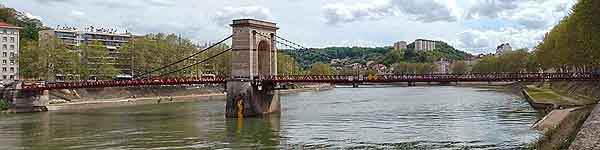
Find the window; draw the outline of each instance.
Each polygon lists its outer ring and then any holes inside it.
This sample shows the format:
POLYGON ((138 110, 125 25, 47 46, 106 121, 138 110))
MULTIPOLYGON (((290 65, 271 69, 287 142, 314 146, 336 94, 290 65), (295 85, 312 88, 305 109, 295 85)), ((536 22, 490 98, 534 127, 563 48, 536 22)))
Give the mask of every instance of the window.
POLYGON ((11 67, 10 70, 11 73, 14 73, 15 71, 14 67, 11 67))
POLYGON ((5 65, 7 64, 7 60, 4 60, 2 61, 4 66, 5 65))
POLYGON ((10 45, 10 50, 14 50, 15 49, 15 45, 10 45))
POLYGON ((7 45, 5 43, 2 48, 4 49, 2 50, 7 50, 7 45))
POLYGON ((5 75, 3 75, 3 79, 7 79, 7 76, 5 75))
POLYGON ((12 75, 11 74, 10 79, 14 80, 16 78, 14 77, 16 76, 12 75))
POLYGON ((2 55, 3 57, 7 57, 7 52, 3 52, 2 55))
POLYGON ((12 57, 10 58, 15 57, 15 53, 14 52, 10 52, 10 57, 12 57))
POLYGON ((15 64, 15 60, 13 59, 11 59, 10 62, 11 65, 14 65, 15 64))
POLYGON ((2 72, 7 72, 7 68, 5 67, 3 67, 2 70, 2 72))
POLYGON ((3 30, 3 33, 6 34, 7 34, 7 30, 3 30))
POLYGON ((7 37, 3 37, 2 40, 2 42, 7 42, 7 37))
POLYGON ((10 37, 10 42, 13 43, 15 42, 15 37, 10 37))

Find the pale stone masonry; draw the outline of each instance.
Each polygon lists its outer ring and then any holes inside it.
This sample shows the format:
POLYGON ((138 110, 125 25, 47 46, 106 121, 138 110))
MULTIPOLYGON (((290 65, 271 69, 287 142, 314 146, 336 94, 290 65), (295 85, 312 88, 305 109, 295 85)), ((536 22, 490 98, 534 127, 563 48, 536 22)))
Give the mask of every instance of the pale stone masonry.
POLYGON ((415 46, 415 50, 418 51, 430 51, 436 49, 436 43, 438 42, 431 40, 422 39, 418 39, 414 42, 415 46))
POLYGON ((13 82, 19 80, 19 66, 18 59, 20 47, 19 44, 20 31, 21 27, 17 27, 10 24, 4 22, 0 22, 0 45, 1 45, 0 49, 1 55, 0 53, 1 64, 0 78, 4 84, 13 82))
POLYGON ((398 50, 407 49, 407 45, 408 45, 406 41, 401 41, 394 43, 394 50, 398 50))

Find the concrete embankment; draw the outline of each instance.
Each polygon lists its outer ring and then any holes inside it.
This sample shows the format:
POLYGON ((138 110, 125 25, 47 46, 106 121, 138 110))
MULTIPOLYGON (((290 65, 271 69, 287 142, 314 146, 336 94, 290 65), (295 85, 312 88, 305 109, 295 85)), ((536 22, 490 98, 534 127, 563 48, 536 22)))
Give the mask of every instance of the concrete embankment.
POLYGON ((581 127, 580 131, 577 134, 574 140, 574 141, 569 148, 571 150, 587 150, 600 149, 600 105, 596 105, 594 109, 586 120, 581 127))
MULTIPOLYGON (((589 122, 590 118, 594 118, 594 113, 591 113, 597 101, 593 93, 600 91, 600 88, 594 88, 594 83, 588 82, 584 83, 556 82, 548 85, 530 85, 524 86, 522 92, 528 101, 534 108, 541 109, 549 112, 546 116, 534 125, 533 128, 542 131, 544 134, 537 142, 532 145, 534 149, 567 149, 569 146, 574 147, 580 143, 587 143, 584 137, 579 138, 578 134, 581 126, 581 131, 585 130, 586 126, 582 126, 586 120, 589 122)), ((600 137, 597 133, 596 137, 600 137)), ((600 124, 595 125, 600 127, 600 124)))

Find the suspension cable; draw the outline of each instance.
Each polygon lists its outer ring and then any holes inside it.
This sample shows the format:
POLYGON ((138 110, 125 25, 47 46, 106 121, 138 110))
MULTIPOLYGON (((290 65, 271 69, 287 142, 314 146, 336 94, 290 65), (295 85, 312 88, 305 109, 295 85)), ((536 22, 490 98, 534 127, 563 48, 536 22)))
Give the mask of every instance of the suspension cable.
POLYGON ((164 66, 153 70, 137 76, 133 78, 138 78, 143 77, 145 76, 159 71, 177 64, 189 59, 190 59, 206 51, 211 49, 216 46, 219 45, 229 39, 233 37, 233 35, 231 35, 226 38, 204 49, 189 56, 185 58, 181 59, 177 61, 164 66))
MULTIPOLYGON (((284 42, 291 43, 289 44, 283 43, 276 39, 275 42, 276 42, 285 46, 293 49, 300 52, 304 52, 303 53, 308 51, 313 52, 317 52, 313 50, 312 50, 294 42, 288 40, 279 36, 275 35, 274 35, 275 37, 284 41, 284 42), (297 46, 298 47, 290 46, 293 45, 297 46), (301 48, 298 48, 299 47, 301 48)), ((336 57, 332 57, 332 56, 325 53, 321 53, 319 52, 320 55, 325 56, 325 57, 330 59, 334 59, 336 57)), ((260 35, 267 38, 271 39, 271 38, 267 36, 257 32, 260 35)))
POLYGON ((226 52, 230 51, 231 49, 232 51, 232 48, 228 48, 230 49, 227 49, 223 51, 212 56, 197 62, 193 64, 187 66, 183 68, 163 74, 157 77, 161 77, 175 73, 189 68, 206 62, 225 53, 226 52))

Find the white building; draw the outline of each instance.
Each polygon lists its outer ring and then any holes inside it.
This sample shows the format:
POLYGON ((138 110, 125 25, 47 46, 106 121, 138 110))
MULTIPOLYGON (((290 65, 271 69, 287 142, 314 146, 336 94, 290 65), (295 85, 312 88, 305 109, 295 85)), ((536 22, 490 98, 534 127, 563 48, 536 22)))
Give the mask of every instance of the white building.
POLYGON ((502 44, 497 47, 496 54, 503 54, 503 53, 512 51, 512 48, 509 43, 505 43, 503 44, 502 44))
MULTIPOLYGON (((112 59, 130 60, 130 58, 118 51, 120 47, 128 43, 133 39, 133 35, 127 32, 118 32, 113 29, 94 28, 92 27, 81 30, 77 28, 69 27, 60 27, 56 29, 44 30, 39 32, 40 37, 39 41, 48 41, 54 38, 58 39, 67 46, 70 50, 76 50, 77 46, 88 44, 92 44, 97 41, 102 46, 109 52, 108 57, 112 59)), ((119 63, 114 66, 120 70, 122 74, 132 75, 131 63, 119 63)), ((92 62, 89 67, 93 68, 99 63, 92 62)), ((129 61, 122 61, 125 62, 131 62, 129 61)))
POLYGON ((414 42, 415 46, 415 50, 418 51, 428 51, 436 49, 436 41, 423 39, 418 39, 414 42))
POLYGON ((407 49, 407 42, 405 41, 400 41, 395 43, 394 44, 394 50, 398 50, 407 49))
POLYGON ((435 62, 435 64, 436 64, 438 68, 437 69, 437 73, 450 73, 450 68, 451 62, 443 58, 442 58, 435 62))
POLYGON ((3 83, 8 83, 13 82, 19 79, 19 71, 18 56, 20 47, 19 44, 19 30, 23 28, 17 27, 4 22, 0 22, 0 35, 2 40, 0 42, 1 48, 0 50, 2 54, 0 55, 1 63, 1 70, 0 75, 3 83))

